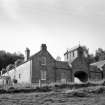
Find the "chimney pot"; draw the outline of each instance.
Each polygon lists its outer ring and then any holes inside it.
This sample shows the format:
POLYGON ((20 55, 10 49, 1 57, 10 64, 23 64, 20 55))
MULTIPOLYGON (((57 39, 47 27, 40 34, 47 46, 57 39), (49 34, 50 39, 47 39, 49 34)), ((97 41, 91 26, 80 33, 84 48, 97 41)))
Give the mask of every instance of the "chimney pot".
POLYGON ((29 59, 30 55, 30 49, 28 48, 26 48, 25 53, 25 61, 27 61, 29 59))
POLYGON ((46 44, 42 44, 41 46, 41 50, 47 50, 47 48, 46 44))

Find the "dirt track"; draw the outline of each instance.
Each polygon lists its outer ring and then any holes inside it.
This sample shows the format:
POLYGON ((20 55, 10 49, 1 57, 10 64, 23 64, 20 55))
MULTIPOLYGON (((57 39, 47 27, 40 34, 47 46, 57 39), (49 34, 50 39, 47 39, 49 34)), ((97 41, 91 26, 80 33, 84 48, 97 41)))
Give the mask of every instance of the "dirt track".
POLYGON ((88 96, 82 97, 70 96, 72 95, 65 94, 61 92, 51 92, 47 93, 26 93, 10 94, 1 94, 0 97, 0 105, 105 105, 105 93, 97 94, 92 94, 88 96))

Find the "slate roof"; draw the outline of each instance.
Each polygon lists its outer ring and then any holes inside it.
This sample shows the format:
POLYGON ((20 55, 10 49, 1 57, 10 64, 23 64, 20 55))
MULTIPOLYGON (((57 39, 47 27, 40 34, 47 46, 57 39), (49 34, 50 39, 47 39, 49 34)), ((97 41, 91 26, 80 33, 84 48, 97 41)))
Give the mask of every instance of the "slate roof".
POLYGON ((96 66, 98 68, 102 69, 102 68, 105 64, 105 60, 104 60, 90 64, 90 66, 96 66))
POLYGON ((61 69, 70 70, 71 68, 68 63, 69 62, 60 61, 56 61, 56 69, 61 69))

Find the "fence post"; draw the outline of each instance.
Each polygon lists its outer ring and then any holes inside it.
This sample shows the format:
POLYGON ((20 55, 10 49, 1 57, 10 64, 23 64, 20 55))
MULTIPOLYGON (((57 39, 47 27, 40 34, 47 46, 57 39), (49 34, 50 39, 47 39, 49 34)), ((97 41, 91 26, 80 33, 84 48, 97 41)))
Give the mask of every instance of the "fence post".
POLYGON ((41 80, 39 80, 39 87, 41 87, 41 80))

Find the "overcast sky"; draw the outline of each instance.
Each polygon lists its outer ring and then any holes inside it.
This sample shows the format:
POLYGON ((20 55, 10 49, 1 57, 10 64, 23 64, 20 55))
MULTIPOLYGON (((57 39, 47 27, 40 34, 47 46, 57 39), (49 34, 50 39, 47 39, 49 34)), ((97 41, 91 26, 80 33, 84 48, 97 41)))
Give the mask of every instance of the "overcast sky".
POLYGON ((95 51, 96 49, 100 47, 104 49, 105 49, 105 0, 0 0, 0 50, 5 50, 11 52, 17 52, 19 51, 23 53, 26 47, 29 47, 31 51, 31 54, 33 54, 40 50, 40 47, 42 43, 46 43, 48 47, 49 52, 56 58, 58 55, 62 57, 63 60, 63 55, 65 52, 67 48, 71 48, 78 45, 80 40, 81 45, 85 45, 89 48, 91 53, 95 51))

